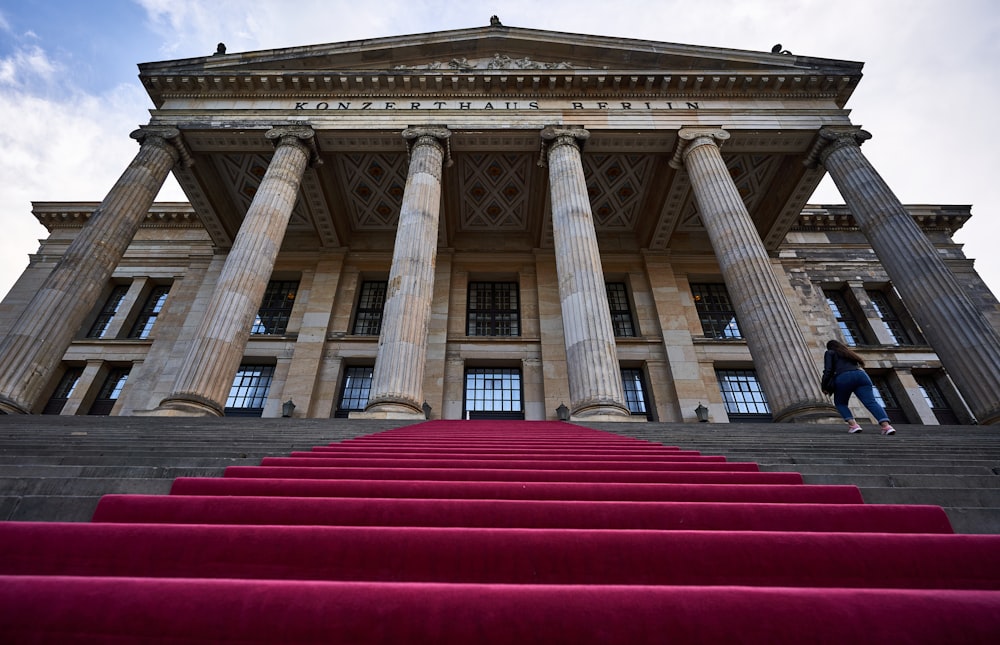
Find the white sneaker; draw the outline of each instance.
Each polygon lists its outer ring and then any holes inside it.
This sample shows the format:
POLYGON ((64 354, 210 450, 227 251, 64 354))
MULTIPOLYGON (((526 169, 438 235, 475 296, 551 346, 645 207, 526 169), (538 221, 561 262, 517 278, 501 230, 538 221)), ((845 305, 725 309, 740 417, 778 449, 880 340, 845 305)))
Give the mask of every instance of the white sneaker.
POLYGON ((862 429, 860 425, 856 424, 848 428, 848 433, 853 434, 862 432, 862 429))

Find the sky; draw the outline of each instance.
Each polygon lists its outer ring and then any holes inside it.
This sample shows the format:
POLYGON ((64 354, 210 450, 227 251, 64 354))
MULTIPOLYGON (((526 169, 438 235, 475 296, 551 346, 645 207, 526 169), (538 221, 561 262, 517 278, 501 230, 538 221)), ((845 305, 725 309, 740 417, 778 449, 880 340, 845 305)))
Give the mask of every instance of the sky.
MULTIPOLYGON (((848 104, 852 121, 873 134, 862 150, 904 204, 971 204, 973 217, 955 237, 995 295, 1000 293, 1000 182, 994 132, 986 127, 1000 112, 1000 4, 993 0, 571 0, 462 1, 386 0, 375 2, 321 0, 0 0, 0 297, 8 292, 47 233, 31 214, 31 201, 101 201, 139 149, 128 133, 148 122, 152 104, 137 79, 138 63, 211 55, 222 41, 230 53, 486 26, 494 13, 506 26, 768 52, 777 44, 797 55, 865 62, 864 76, 848 104)), ((814 194, 811 203, 840 204, 844 201, 827 177, 814 194)), ((163 201, 187 201, 172 177, 157 198, 163 201)))

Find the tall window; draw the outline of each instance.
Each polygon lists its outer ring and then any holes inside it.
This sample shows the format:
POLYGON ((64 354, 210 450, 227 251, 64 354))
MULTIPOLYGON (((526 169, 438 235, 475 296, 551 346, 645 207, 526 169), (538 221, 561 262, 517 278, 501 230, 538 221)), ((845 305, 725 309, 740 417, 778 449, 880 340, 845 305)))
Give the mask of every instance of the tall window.
POLYGON ((355 321, 352 333, 356 335, 371 335, 376 336, 380 334, 387 287, 387 281, 364 281, 361 286, 355 321))
POLYGON ((886 293, 870 289, 867 293, 876 312, 881 319, 886 329, 892 337, 897 345, 910 345, 914 343, 912 339, 906 330, 898 314, 892 305, 886 293))
POLYGON ((741 339, 742 335, 725 284, 692 284, 691 289, 704 334, 707 338, 722 339, 741 339))
POLYGON ((44 408, 42 414, 56 415, 60 414, 65 404, 71 396, 83 372, 83 368, 77 367, 71 367, 66 370, 51 397, 44 408))
POLYGON ((146 300, 142 309, 129 335, 130 338, 139 339, 148 339, 151 331, 166 300, 170 287, 168 286, 158 286, 153 288, 146 300))
POLYGON ((856 346, 865 342, 859 326, 855 317, 845 298, 841 293, 833 291, 825 291, 827 303, 848 346, 856 346))
POLYGON ((770 412, 766 397, 758 381, 755 370, 741 369, 730 369, 726 370, 717 370, 717 377, 728 415, 731 421, 762 421, 770 419, 770 412))
POLYGON ((103 383, 87 415, 100 415, 105 416, 110 414, 114 405, 119 397, 129 375, 130 368, 126 367, 112 369, 103 383))
POLYGON ((268 284, 256 318, 251 329, 251 334, 258 335, 280 335, 285 334, 299 285, 298 281, 275 281, 271 280, 268 284))
POLYGON ((960 422, 957 416, 947 401, 942 391, 933 376, 929 375, 914 375, 919 388, 924 399, 932 411, 939 423, 949 425, 959 424, 960 422))
POLYGON ((373 366, 352 366, 345 370, 344 379, 337 409, 334 417, 344 418, 348 417, 350 412, 364 410, 369 400, 373 371, 373 366))
POLYGON ((635 337, 636 333, 625 283, 617 282, 607 282, 606 287, 608 300, 615 337, 635 337))
POLYGON ((465 410, 468 417, 472 419, 523 419, 521 383, 521 371, 516 368, 466 368, 465 410))
POLYGON ((226 402, 225 411, 226 416, 261 416, 273 377, 274 365, 263 365, 243 364, 239 368, 235 376, 226 402))
POLYGON ((625 396, 626 404, 631 414, 637 416, 644 416, 651 421, 651 412, 647 407, 644 381, 641 370, 633 368, 623 368, 621 371, 623 388, 625 396))
POLYGON ((468 289, 467 336, 519 336, 519 297, 518 284, 514 282, 470 282, 468 289))
POLYGON ((87 334, 87 338, 104 338, 107 331, 112 320, 119 309, 128 291, 128 285, 119 285, 114 287, 111 293, 107 299, 98 316, 87 334))

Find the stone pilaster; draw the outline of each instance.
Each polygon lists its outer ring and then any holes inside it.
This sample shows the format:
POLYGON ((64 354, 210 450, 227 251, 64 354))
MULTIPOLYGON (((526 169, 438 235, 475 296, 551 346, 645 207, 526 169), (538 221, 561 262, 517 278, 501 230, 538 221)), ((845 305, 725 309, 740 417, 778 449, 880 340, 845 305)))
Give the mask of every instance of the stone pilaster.
POLYGON ((571 417, 590 420, 630 420, 621 383, 621 376, 597 239, 581 159, 581 143, 590 136, 584 129, 548 126, 542 132, 549 175, 553 228, 561 310, 567 356, 571 417))
POLYGON ((890 346, 896 344, 896 340, 889 331, 882 319, 879 317, 874 307, 864 286, 861 282, 852 281, 847 283, 847 287, 850 291, 851 295, 857 303, 865 317, 865 322, 867 326, 874 334, 877 344, 890 346))
POLYGON ((861 151, 860 144, 872 136, 867 131, 824 129, 807 163, 823 163, 907 307, 981 425, 1000 423, 1000 335, 968 297, 935 248, 861 151))
POLYGON ((280 401, 293 400, 301 416, 312 417, 329 416, 329 411, 324 415, 317 410, 317 380, 321 370, 328 331, 330 327, 331 316, 342 273, 345 253, 341 251, 333 251, 318 260, 310 274, 304 277, 296 299, 300 301, 305 294, 305 309, 294 347, 290 365, 280 401))
POLYGON ((0 413, 29 413, 57 367, 66 349, 96 302, 147 214, 168 174, 177 162, 190 163, 190 157, 180 140, 180 133, 176 128, 142 127, 130 135, 141 143, 139 152, 75 238, 31 301, 0 343, 0 413))
MULTIPOLYGON (((660 383, 672 383, 676 395, 675 410, 660 414, 660 421, 697 422, 695 410, 699 404, 711 407, 715 404, 722 406, 717 386, 712 393, 706 388, 691 332, 699 323, 687 283, 677 277, 667 254, 646 253, 643 257, 650 286, 653 307, 663 338, 663 346, 670 377, 660 383)), ((658 399, 665 399, 668 394, 663 392, 658 399)), ((651 389, 656 390, 657 384, 652 382, 651 389)), ((714 377, 706 382, 715 383, 714 377)))
POLYGON ((244 219, 221 273, 198 333, 190 346, 184 363, 176 379, 173 392, 163 400, 153 414, 165 416, 221 416, 234 374, 238 368, 295 203, 301 181, 308 163, 317 160, 313 129, 306 127, 279 127, 268 131, 265 136, 275 143, 276 150, 244 219))
POLYGON ((144 276, 138 276, 133 278, 127 292, 121 302, 117 312, 110 321, 102 337, 109 338, 120 338, 131 330, 125 327, 133 322, 128 314, 136 311, 136 308, 141 306, 141 300, 151 279, 144 276))
POLYGON ((762 241, 722 158, 719 144, 729 138, 729 133, 720 129, 684 128, 679 133, 679 146, 670 165, 687 168, 703 224, 708 234, 742 331, 775 421, 791 421, 835 416, 835 412, 819 388, 820 367, 815 364, 792 310, 777 279, 762 241))
POLYGON ((407 418, 422 419, 423 383, 428 341, 427 336, 432 304, 441 196, 442 168, 450 131, 436 126, 404 129, 403 136, 410 146, 410 163, 398 223, 383 315, 383 321, 369 399, 364 416, 382 418, 407 418))

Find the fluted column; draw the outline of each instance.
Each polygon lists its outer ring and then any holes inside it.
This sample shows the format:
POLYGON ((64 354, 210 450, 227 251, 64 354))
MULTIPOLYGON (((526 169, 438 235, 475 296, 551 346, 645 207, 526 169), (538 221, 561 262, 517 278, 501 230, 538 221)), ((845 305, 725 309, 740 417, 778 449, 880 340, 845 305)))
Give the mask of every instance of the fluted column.
POLYGON ((968 297, 931 242, 860 150, 860 143, 872 137, 866 130, 820 130, 820 139, 808 162, 819 162, 824 165, 910 312, 935 351, 980 424, 1000 424, 1000 336, 982 313, 968 297))
POLYGON ((276 127, 264 135, 275 144, 276 148, 227 258, 197 334, 189 348, 171 394, 163 400, 153 414, 167 416, 221 416, 232 381, 242 359, 248 339, 287 227, 307 164, 318 160, 312 128, 300 127, 276 127))
POLYGON ((785 297, 772 267, 766 250, 720 152, 719 144, 729 138, 729 133, 720 129, 684 128, 679 133, 679 147, 670 165, 687 168, 701 217, 715 253, 735 311, 775 421, 788 421, 835 416, 835 412, 819 388, 820 367, 814 362, 793 312, 785 297))
POLYGON ((170 171, 178 161, 189 165, 190 157, 180 140, 178 129, 147 126, 133 132, 130 136, 141 143, 139 152, 72 242, 23 312, 0 343, 0 413, 29 413, 57 367, 65 351, 102 292, 144 219, 170 171))
POLYGON ((567 359, 571 416, 586 419, 629 420, 630 415, 626 406, 599 249, 581 159, 581 143, 590 136, 584 129, 549 126, 542 131, 542 138, 547 144, 545 153, 548 167, 557 274, 567 359))
POLYGON ((390 418, 422 418, 423 391, 422 387, 427 350, 427 338, 433 292, 441 195, 442 166, 446 153, 446 143, 451 134, 446 128, 422 127, 403 130, 403 136, 410 145, 409 169, 402 202, 383 312, 382 325, 366 415, 390 418))

